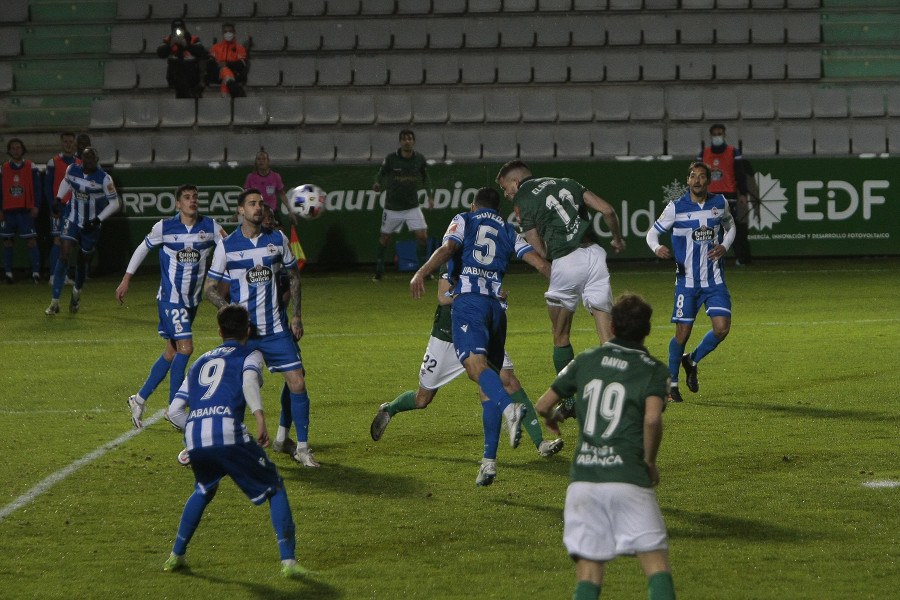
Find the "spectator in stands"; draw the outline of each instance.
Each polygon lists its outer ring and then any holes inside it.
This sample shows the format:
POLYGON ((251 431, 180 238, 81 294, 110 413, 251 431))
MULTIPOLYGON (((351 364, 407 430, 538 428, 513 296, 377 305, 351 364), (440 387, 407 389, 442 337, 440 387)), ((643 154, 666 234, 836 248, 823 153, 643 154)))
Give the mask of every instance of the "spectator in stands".
POLYGON ((38 215, 42 196, 40 176, 36 167, 31 161, 24 159, 26 148, 21 139, 13 138, 7 142, 7 152, 11 159, 0 166, 0 224, 0 237, 3 241, 3 260, 5 268, 5 279, 7 284, 13 284, 13 266, 15 234, 27 242, 32 268, 32 278, 35 284, 40 283, 40 254, 37 244, 37 233, 35 227, 35 220, 38 215))
POLYGON ((231 23, 225 23, 222 27, 222 40, 211 47, 210 52, 210 59, 207 63, 207 81, 211 84, 220 84, 220 91, 223 96, 242 97, 246 95, 242 85, 246 82, 247 62, 247 49, 235 41, 235 26, 231 23))
POLYGON ((182 20, 178 19, 172 21, 171 33, 157 49, 158 57, 167 59, 168 63, 166 78, 169 87, 175 89, 177 98, 197 98, 202 94, 201 61, 207 58, 207 52, 197 36, 190 34, 182 20))
POLYGON ((734 215, 736 224, 736 237, 734 245, 737 266, 749 265, 751 261, 751 256, 748 238, 748 213, 746 180, 741 152, 738 148, 727 144, 725 138, 726 127, 722 124, 717 123, 710 126, 711 144, 698 155, 698 159, 710 166, 711 176, 708 191, 712 194, 722 194, 728 200, 730 212, 734 215))
POLYGON ((269 155, 262 149, 256 154, 254 171, 248 174, 245 180, 244 189, 254 188, 260 191, 265 204, 269 206, 277 217, 279 200, 284 206, 290 218, 292 223, 296 223, 296 215, 291 211, 291 207, 284 190, 284 185, 279 174, 271 170, 269 160, 269 155))

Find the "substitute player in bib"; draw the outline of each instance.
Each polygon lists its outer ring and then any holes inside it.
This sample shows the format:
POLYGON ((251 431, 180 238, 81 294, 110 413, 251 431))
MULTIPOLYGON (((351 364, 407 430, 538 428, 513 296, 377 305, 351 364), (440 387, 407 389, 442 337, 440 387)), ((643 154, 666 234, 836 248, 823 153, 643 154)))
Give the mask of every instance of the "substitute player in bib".
POLYGON ((185 505, 172 551, 164 566, 164 571, 176 571, 186 566, 185 555, 187 547, 200 522, 206 508, 216 495, 221 479, 228 475, 256 506, 268 501, 272 524, 277 535, 282 576, 290 578, 302 577, 310 573, 295 560, 295 527, 283 479, 263 449, 269 442, 259 388, 262 383, 262 355, 247 345, 250 329, 250 321, 246 308, 238 305, 227 305, 216 314, 223 345, 197 358, 177 395, 176 425, 185 430, 185 443, 196 482, 195 490, 185 505), (257 423, 257 440, 250 435, 244 422, 245 411, 248 406, 257 423), (190 408, 187 414, 183 409, 185 404, 190 408))
MULTIPOLYGON (((438 305, 435 312, 433 327, 420 369, 418 390, 404 392, 392 401, 381 404, 370 427, 370 434, 374 441, 380 440, 389 422, 398 413, 427 407, 438 393, 439 389, 463 373, 465 369, 456 357, 452 334, 451 304, 453 300, 452 289, 458 278, 458 259, 450 262, 452 273, 443 273, 438 283, 438 305)), ((523 404, 526 408, 522 426, 531 439, 540 455, 548 458, 561 450, 564 444, 563 439, 545 440, 533 406, 514 372, 514 367, 509 355, 505 352, 500 377, 504 387, 513 402, 523 404)), ((549 265, 532 252, 522 256, 527 261, 537 259, 545 265, 549 276, 549 265)))
POLYGON ((0 166, 0 237, 3 241, 3 260, 5 268, 5 279, 7 284, 13 284, 14 239, 17 234, 27 244, 32 270, 32 279, 35 284, 40 283, 40 257, 35 226, 35 220, 38 216, 42 198, 39 174, 35 165, 24 157, 26 150, 24 143, 19 138, 11 138, 7 144, 7 151, 11 159, 0 166))
POLYGON ((386 192, 379 242, 376 251, 376 270, 372 281, 380 281, 384 273, 384 262, 389 244, 394 234, 399 233, 404 225, 415 234, 416 241, 416 250, 419 266, 423 264, 427 257, 427 225, 419 203, 418 190, 422 188, 426 190, 429 209, 434 207, 434 193, 428 177, 426 158, 415 150, 415 135, 411 130, 405 129, 399 133, 400 149, 386 156, 376 176, 373 191, 380 192, 384 188, 386 192))
POLYGON ((412 296, 419 300, 425 292, 425 278, 459 252, 460 274, 453 291, 454 297, 451 312, 455 353, 471 380, 477 383, 482 396, 482 414, 484 434, 484 454, 475 485, 483 486, 490 485, 496 476, 496 458, 503 416, 507 423, 512 448, 518 447, 525 410, 524 405, 512 401, 498 373, 504 360, 507 320, 500 292, 503 278, 512 254, 520 258, 535 250, 516 234, 514 227, 497 213, 501 198, 495 189, 485 187, 476 191, 472 212, 458 214, 452 220, 444 236, 443 243, 409 281, 412 296))
POLYGON ((551 428, 555 426, 552 410, 562 397, 577 395, 575 407, 579 428, 579 436, 570 473, 571 482, 566 493, 563 540, 569 554, 576 563, 577 584, 573 600, 595 600, 599 599, 606 563, 618 556, 637 556, 648 582, 650 600, 674 600, 675 594, 668 557, 667 533, 653 488, 661 481, 656 461, 662 437, 662 414, 668 389, 669 374, 664 364, 650 356, 643 341, 650 332, 652 309, 639 295, 624 295, 612 306, 611 323, 612 338, 604 344, 580 353, 558 376, 535 406, 551 428))
MULTIPOLYGON (((496 179, 514 205, 525 239, 552 263, 549 289, 545 294, 553 335, 553 363, 557 374, 574 356, 570 335, 575 311, 580 301, 592 315, 600 342, 605 342, 611 335, 609 326, 612 297, 609 272, 606 263, 606 251, 599 245, 587 208, 600 212, 612 235, 610 245, 616 253, 624 251, 625 242, 621 235, 617 213, 610 204, 574 180, 563 178, 535 178, 526 163, 515 159, 502 166, 496 179)), ((571 416, 571 398, 559 411, 560 420, 571 416)))
POLYGON ((146 381, 138 392, 128 398, 134 426, 140 429, 146 401, 168 373, 170 378, 170 392, 168 402, 171 403, 183 380, 188 361, 193 351, 192 324, 202 297, 208 259, 217 243, 225 237, 224 231, 211 218, 199 215, 199 195, 197 186, 184 184, 175 191, 177 215, 158 221, 134 252, 115 294, 119 305, 123 304, 133 276, 151 250, 158 247, 161 279, 157 295, 159 321, 158 332, 166 341, 165 349, 153 365, 146 381))
POLYGON ((307 467, 319 467, 308 444, 310 404, 298 342, 304 332, 301 314, 301 284, 296 260, 291 251, 289 242, 282 232, 263 228, 264 202, 259 190, 252 187, 239 194, 238 211, 243 220, 241 226, 216 245, 205 289, 206 297, 219 308, 228 304, 218 286, 220 282, 226 283, 230 299, 248 308, 254 332, 249 341, 250 348, 260 349, 270 372, 281 372, 286 381, 281 396, 281 419, 273 450, 291 454, 294 460, 307 467), (279 300, 281 291, 278 282, 281 273, 287 273, 290 281, 290 295, 293 313, 289 321, 286 308, 279 300), (292 420, 296 427, 297 439, 296 446, 287 436, 292 420))
POLYGON ((683 400, 678 387, 679 367, 684 365, 688 389, 696 393, 699 389, 697 363, 714 350, 730 331, 731 317, 731 299, 724 280, 723 258, 735 238, 734 222, 727 201, 721 194, 709 194, 710 166, 698 161, 691 163, 687 180, 689 191, 681 198, 668 204, 645 236, 648 245, 659 258, 668 259, 674 256, 676 263, 676 280, 674 306, 671 320, 675 325, 675 334, 669 345, 668 363, 672 379, 672 386, 669 401, 679 402, 683 400), (704 305, 713 326, 691 354, 683 354, 699 309, 704 305), (659 234, 671 232, 672 251, 659 243, 659 234))
MULTIPOLYGON (((71 253, 76 243, 80 244, 82 254, 87 258, 95 251, 100 235, 101 223, 119 210, 119 199, 111 177, 99 165, 99 155, 93 147, 87 147, 82 154, 82 164, 74 164, 67 167, 66 175, 59 188, 53 211, 64 215, 61 233, 61 251, 53 277, 53 288, 51 304, 45 311, 48 316, 59 313, 59 300, 65 280, 71 253), (63 206, 61 198, 71 193, 71 200, 63 206)), ((77 313, 80 308, 80 295, 86 279, 86 266, 82 267, 79 260, 69 308, 70 313, 77 313)), ((90 261, 84 260, 84 266, 90 261)))

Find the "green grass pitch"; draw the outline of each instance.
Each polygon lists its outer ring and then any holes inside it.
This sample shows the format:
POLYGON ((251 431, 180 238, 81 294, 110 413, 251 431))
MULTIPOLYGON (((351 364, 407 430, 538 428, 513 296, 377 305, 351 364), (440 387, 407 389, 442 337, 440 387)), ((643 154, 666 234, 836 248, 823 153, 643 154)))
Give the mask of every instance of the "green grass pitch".
MULTIPOLYGON (((181 437, 162 420, 118 444, 110 443, 133 430, 125 400, 139 388, 164 344, 156 335, 156 273, 149 268, 136 276, 124 308, 113 299, 118 277, 99 277, 86 284, 80 315, 67 314, 69 288, 64 290, 60 315, 45 317, 51 288, 22 283, 0 287, 0 550, 0 598, 155 598, 228 599, 569 598, 574 587, 574 569, 562 545, 562 509, 576 433, 571 421, 562 428, 567 447, 551 460, 540 458, 526 438, 516 451, 501 442, 496 483, 485 489, 474 486, 482 445, 480 412, 475 384, 460 378, 441 391, 430 408, 395 416, 380 443, 369 439, 369 425, 378 405, 415 386, 435 307, 432 282, 427 300, 410 299, 407 274, 389 274, 381 285, 372 283, 365 272, 335 275, 303 273, 304 338, 301 343, 312 403, 311 444, 322 469, 304 469, 277 454, 297 525, 297 559, 318 574, 308 581, 283 581, 267 507, 253 507, 229 480, 221 486, 188 550, 189 572, 172 574, 161 571, 193 482, 190 471, 175 464, 181 437), (77 470, 70 465, 106 447, 77 470), (9 508, 29 492, 31 500, 9 508)), ((865 486, 874 482, 899 482, 900 259, 859 259, 768 261, 726 272, 735 310, 730 337, 700 365, 700 392, 667 409, 657 492, 670 535, 672 566, 678 596, 687 599, 877 599, 893 597, 900 584, 900 488, 865 486)), ((517 266, 505 281, 510 295, 508 349, 528 395, 535 402, 552 380, 551 339, 540 277, 517 266)), ((674 276, 668 264, 612 262, 613 293, 639 292, 655 306, 654 327, 646 345, 664 361, 669 339, 674 276)), ((609 565, 602 598, 645 598, 647 589, 636 560, 619 559, 609 565)), ((212 307, 205 302, 195 323, 195 356, 217 344, 212 307)), ((263 395, 270 432, 277 427, 280 378, 266 373, 263 395)), ((577 352, 597 342, 589 315, 579 308, 572 342, 577 352)), ((149 400, 146 419, 164 407, 168 380, 149 400)), ((701 316, 688 347, 693 349, 710 324, 701 316)))

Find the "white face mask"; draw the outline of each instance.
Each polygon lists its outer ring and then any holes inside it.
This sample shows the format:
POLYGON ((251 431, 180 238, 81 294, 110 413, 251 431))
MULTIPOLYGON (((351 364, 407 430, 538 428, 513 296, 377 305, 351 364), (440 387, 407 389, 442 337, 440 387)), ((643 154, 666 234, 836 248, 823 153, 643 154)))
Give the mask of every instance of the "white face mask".
POLYGON ((725 140, 724 136, 713 136, 711 139, 713 147, 714 146, 720 146, 725 144, 725 140))
POLYGON ((230 42, 234 40, 234 33, 232 32, 225 32, 223 35, 224 40, 228 42, 230 42))

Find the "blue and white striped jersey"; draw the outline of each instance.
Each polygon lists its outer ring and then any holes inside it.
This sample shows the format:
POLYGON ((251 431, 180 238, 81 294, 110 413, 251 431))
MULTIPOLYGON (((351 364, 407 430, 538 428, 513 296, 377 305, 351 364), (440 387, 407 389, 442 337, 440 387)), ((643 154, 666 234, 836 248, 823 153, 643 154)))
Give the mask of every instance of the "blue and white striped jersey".
POLYGON ((534 248, 516 233, 515 228, 492 209, 481 209, 476 212, 461 213, 454 217, 444 236, 443 241, 451 239, 461 245, 459 256, 453 258, 455 265, 459 268, 458 279, 453 294, 474 293, 501 299, 499 294, 503 277, 513 253, 520 258, 534 248))
POLYGON ((69 191, 73 192, 71 199, 65 206, 64 219, 74 223, 81 227, 86 223, 99 216, 108 205, 115 202, 118 207, 118 196, 112 178, 99 167, 91 175, 85 175, 81 164, 72 164, 67 168, 66 175, 62 182, 58 191, 58 197, 64 197, 69 191))
POLYGON ((688 288, 700 287, 704 288, 725 284, 721 260, 709 260, 708 253, 713 246, 722 242, 726 226, 731 227, 731 219, 726 198, 720 194, 710 194, 702 205, 691 201, 690 192, 677 200, 668 204, 653 225, 659 234, 671 231, 672 247, 677 266, 677 280, 688 288))
POLYGON ((281 231, 264 229, 255 240, 246 239, 240 227, 216 245, 208 275, 212 280, 229 282, 231 301, 245 306, 249 312, 251 321, 256 327, 256 335, 267 335, 291 331, 285 312, 279 307, 278 274, 281 269, 296 268, 296 260, 291 251, 289 242, 281 231))
POLYGON ((176 396, 188 403, 189 409, 185 431, 185 445, 188 450, 200 447, 224 446, 245 443, 255 443, 244 423, 246 402, 243 391, 243 376, 246 371, 254 372, 261 386, 263 358, 261 353, 235 341, 227 341, 220 346, 204 354, 194 362, 176 396))
POLYGON ((197 223, 189 228, 181 220, 180 214, 157 222, 145 238, 144 243, 148 250, 159 246, 159 258, 161 274, 161 282, 157 296, 158 300, 178 304, 187 308, 197 307, 202 299, 203 286, 209 257, 218 242, 224 239, 224 231, 211 217, 200 217, 197 223))

